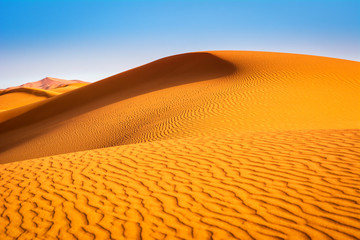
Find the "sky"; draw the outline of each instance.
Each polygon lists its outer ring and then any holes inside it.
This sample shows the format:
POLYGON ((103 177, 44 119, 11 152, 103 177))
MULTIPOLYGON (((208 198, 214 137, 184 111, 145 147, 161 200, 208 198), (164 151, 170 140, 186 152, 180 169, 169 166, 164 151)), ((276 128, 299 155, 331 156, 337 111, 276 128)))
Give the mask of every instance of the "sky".
POLYGON ((0 89, 38 80, 47 77, 53 77, 71 80, 76 79, 93 82, 163 57, 186 52, 214 50, 242 50, 298 53, 331 57, 360 61, 360 0, 354 0, 240 0, 153 0, 86 0, 0 0, 0 89))

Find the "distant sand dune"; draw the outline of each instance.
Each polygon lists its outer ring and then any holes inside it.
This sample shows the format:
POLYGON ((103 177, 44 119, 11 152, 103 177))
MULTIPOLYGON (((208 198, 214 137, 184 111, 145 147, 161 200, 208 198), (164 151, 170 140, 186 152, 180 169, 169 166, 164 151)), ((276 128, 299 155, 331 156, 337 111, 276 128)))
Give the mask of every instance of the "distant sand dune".
POLYGON ((63 87, 72 84, 87 84, 86 82, 79 80, 66 80, 57 78, 47 77, 38 81, 26 83, 16 87, 10 87, 4 90, 10 90, 20 88, 32 88, 48 90, 63 87))
MULTIPOLYGON (((65 80, 53 78, 46 78, 39 81, 25 84, 17 87, 11 87, 0 91, 0 111, 6 111, 17 108, 37 102, 41 101, 78 88, 89 84, 78 80, 65 80)), ((11 118, 3 117, 7 114, 2 114, 0 117, 0 122, 11 118)), ((17 109, 13 111, 15 112, 19 110, 17 109)), ((10 115, 13 116, 13 114, 10 115)))
POLYGON ((360 239, 360 161, 360 130, 313 130, 219 136, 215 138, 206 137, 150 142, 67 154, 0 165, 1 178, 0 187, 0 239, 6 239, 51 239, 56 238, 69 239, 162 239, 166 237, 173 239, 351 239, 360 239))
POLYGON ((111 77, 45 101, 34 107, 8 113, 0 119, 8 119, 0 124, 0 141, 0 152, 1 162, 6 162, 98 148, 173 138, 197 136, 222 133, 276 131, 310 129, 351 129, 360 127, 360 111, 353 111, 360 108, 359 63, 345 60, 294 54, 225 51, 226 52, 195 53, 185 54, 169 57, 111 77))
POLYGON ((21 87, 12 89, 6 90, 4 90, 0 92, 0 96, 9 95, 7 94, 16 93, 25 93, 36 96, 48 98, 58 95, 58 93, 50 90, 46 90, 34 88, 26 87, 21 87))

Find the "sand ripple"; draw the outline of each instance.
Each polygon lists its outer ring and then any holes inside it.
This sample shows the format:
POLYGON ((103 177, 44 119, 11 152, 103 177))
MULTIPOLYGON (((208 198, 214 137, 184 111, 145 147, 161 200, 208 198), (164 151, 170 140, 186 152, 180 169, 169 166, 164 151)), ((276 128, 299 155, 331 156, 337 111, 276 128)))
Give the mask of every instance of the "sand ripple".
POLYGON ((248 134, 240 134, 158 141, 72 153, 0 165, 0 239, 142 239, 243 239, 360 239, 360 130, 314 130, 248 134))

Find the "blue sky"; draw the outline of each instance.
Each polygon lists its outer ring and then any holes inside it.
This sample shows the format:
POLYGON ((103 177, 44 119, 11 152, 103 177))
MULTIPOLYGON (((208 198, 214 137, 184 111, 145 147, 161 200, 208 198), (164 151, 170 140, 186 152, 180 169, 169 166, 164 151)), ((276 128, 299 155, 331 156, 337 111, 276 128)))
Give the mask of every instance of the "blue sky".
POLYGON ((158 1, 144 0, 121 1, 101 0, 47 0, 0 0, 0 89, 42 79, 47 76, 68 79, 79 79, 87 81, 96 81, 109 76, 163 57, 185 52, 209 50, 246 50, 300 53, 340 58, 360 61, 360 0, 315 0, 311 1, 301 0, 280 0, 268 1, 252 0, 245 1, 227 0, 209 1, 201 0, 158 1))

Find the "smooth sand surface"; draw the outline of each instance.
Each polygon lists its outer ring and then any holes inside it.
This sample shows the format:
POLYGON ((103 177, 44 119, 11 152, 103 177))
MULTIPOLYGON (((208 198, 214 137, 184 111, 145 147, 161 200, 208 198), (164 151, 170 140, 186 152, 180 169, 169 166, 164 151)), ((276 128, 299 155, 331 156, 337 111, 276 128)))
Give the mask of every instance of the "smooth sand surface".
POLYGON ((0 239, 270 239, 360 239, 360 77, 360 62, 312 56, 277 53, 229 51, 184 54, 168 57, 48 99, 0 114, 0 162, 0 221, 0 239))

